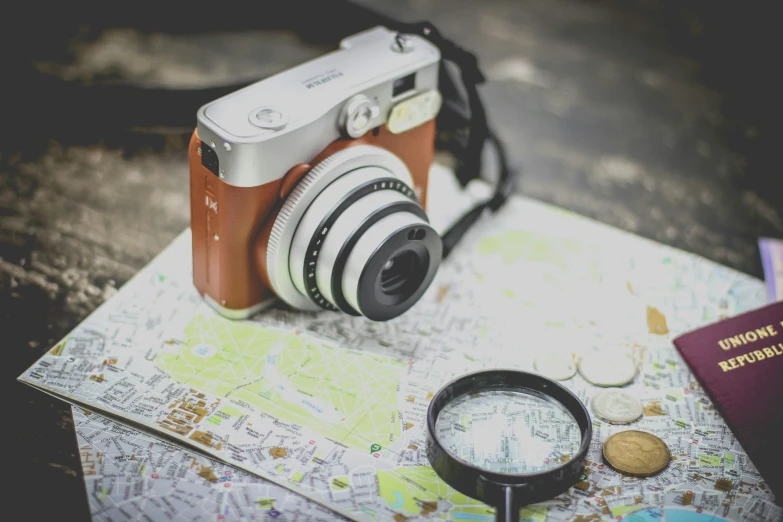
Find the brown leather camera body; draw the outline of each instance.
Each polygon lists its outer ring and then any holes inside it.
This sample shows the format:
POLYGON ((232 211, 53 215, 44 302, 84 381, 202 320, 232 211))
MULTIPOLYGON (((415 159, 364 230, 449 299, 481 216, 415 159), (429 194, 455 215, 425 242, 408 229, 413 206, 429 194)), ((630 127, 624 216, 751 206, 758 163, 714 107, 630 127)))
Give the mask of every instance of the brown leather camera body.
POLYGON ((356 139, 339 139, 331 143, 309 163, 293 165, 287 173, 282 173, 278 179, 256 187, 237 187, 228 184, 202 165, 201 144, 197 130, 193 133, 189 148, 193 266, 194 283, 199 293, 210 298, 227 311, 236 311, 238 315, 274 297, 267 275, 266 254, 270 231, 281 206, 298 181, 314 166, 324 159, 339 151, 355 145, 368 144, 384 148, 399 157, 409 169, 414 182, 414 188, 423 207, 426 203, 428 178, 434 152, 435 120, 430 121, 400 134, 393 134, 383 125, 356 139))

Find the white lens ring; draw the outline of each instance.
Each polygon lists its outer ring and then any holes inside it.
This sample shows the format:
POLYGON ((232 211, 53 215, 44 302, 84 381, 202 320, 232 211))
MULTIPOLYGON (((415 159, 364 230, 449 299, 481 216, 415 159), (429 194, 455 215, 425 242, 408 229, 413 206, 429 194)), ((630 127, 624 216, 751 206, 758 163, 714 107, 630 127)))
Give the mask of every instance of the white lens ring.
MULTIPOLYGON (((376 167, 364 167, 352 171, 338 178, 318 194, 301 219, 293 238, 289 258, 289 272, 296 287, 300 293, 308 295, 311 300, 323 308, 334 311, 339 309, 331 298, 330 285, 322 286, 316 277, 317 273, 324 264, 328 265, 330 260, 328 244, 339 249, 330 233, 345 212, 351 216, 351 221, 355 223, 362 220, 377 208, 372 203, 381 204, 389 198, 369 198, 371 206, 367 206, 365 198, 380 192, 393 192, 398 194, 395 200, 417 202, 414 190, 397 178, 391 177, 386 170, 376 167)), ((338 236, 341 227, 337 226, 338 236)))
MULTIPOLYGON (((353 309, 360 311, 362 315, 369 316, 368 311, 362 307, 359 296, 360 278, 368 267, 370 259, 380 247, 378 238, 382 238, 382 245, 396 233, 412 227, 430 228, 426 220, 421 217, 409 212, 396 212, 386 216, 372 224, 367 231, 363 233, 351 250, 345 262, 340 281, 342 288, 342 294, 353 309)), ((440 260, 440 252, 438 252, 437 259, 432 262, 437 264, 440 260)))
POLYGON ((426 212, 416 202, 395 191, 381 190, 363 197, 346 210, 334 223, 321 248, 316 268, 316 281, 319 290, 331 303, 344 312, 353 315, 361 315, 358 310, 353 308, 343 295, 341 282, 345 266, 345 260, 356 243, 375 222, 392 213, 405 212, 417 213, 421 219, 427 220, 426 212))
POLYGON ((356 169, 373 166, 386 170, 392 176, 412 187, 412 178, 405 164, 394 154, 384 149, 371 145, 357 145, 338 152, 322 161, 300 180, 286 200, 275 219, 270 235, 267 251, 267 271, 270 283, 276 294, 287 303, 296 308, 306 310, 321 310, 320 306, 298 290, 291 277, 289 259, 293 238, 301 219, 318 194, 331 183, 341 176, 356 169))

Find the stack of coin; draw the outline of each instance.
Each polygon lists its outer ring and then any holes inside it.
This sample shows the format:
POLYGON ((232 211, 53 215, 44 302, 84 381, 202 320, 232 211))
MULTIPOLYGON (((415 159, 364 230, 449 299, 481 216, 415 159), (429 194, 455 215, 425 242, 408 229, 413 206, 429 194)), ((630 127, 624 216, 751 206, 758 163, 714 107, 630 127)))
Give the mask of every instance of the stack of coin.
MULTIPOLYGON (((591 408, 597 418, 613 424, 631 424, 643 416, 644 410, 642 402, 629 391, 617 388, 632 382, 637 372, 636 366, 629 355, 615 350, 601 349, 588 352, 578 362, 578 372, 591 384, 607 388, 596 393, 590 400, 591 408)), ((648 477, 665 470, 671 457, 669 450, 664 441, 651 433, 634 430, 630 430, 614 434, 605 441, 603 447, 603 456, 611 468, 626 475, 637 477, 648 477)))
MULTIPOLYGON (((580 358, 576 365, 570 354, 558 350, 542 352, 535 360, 534 367, 538 373, 555 380, 567 380, 574 376, 577 370, 585 380, 594 385, 606 388, 593 395, 590 401, 590 407, 597 418, 612 424, 630 424, 641 418, 644 413, 644 408, 640 400, 629 391, 618 388, 632 382, 636 375, 637 368, 630 354, 619 350, 607 349, 590 350, 580 358)), ((648 432, 630 430, 614 434, 607 439, 603 446, 603 456, 609 466, 616 471, 633 477, 649 477, 664 470, 671 458, 668 447, 662 439, 648 432)))

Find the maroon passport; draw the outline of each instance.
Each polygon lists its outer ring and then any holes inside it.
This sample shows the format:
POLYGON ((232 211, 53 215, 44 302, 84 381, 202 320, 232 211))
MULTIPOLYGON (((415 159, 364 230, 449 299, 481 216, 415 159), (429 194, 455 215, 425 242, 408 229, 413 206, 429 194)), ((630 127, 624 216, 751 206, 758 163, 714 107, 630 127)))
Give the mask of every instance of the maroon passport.
POLYGON ((778 302, 701 328, 674 338, 674 344, 741 444, 775 495, 778 505, 783 501, 783 302, 778 302))

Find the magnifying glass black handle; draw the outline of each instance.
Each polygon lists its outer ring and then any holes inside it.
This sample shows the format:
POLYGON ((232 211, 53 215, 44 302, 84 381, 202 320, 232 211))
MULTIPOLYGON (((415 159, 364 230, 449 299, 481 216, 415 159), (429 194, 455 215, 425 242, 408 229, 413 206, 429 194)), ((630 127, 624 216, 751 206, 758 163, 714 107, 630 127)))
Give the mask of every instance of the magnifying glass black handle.
POLYGON ((522 507, 548 499, 553 498, 567 489, 557 485, 553 485, 547 488, 539 488, 534 493, 530 491, 528 484, 496 484, 495 494, 490 493, 484 500, 495 507, 496 511, 496 521, 501 522, 518 522, 520 518, 520 511, 522 507))
POLYGON ((501 522, 519 522, 520 518, 520 510, 524 504, 520 500, 519 495, 514 495, 514 486, 506 486, 503 490, 503 501, 496 506, 496 521, 501 522))

